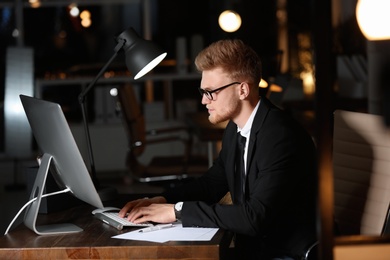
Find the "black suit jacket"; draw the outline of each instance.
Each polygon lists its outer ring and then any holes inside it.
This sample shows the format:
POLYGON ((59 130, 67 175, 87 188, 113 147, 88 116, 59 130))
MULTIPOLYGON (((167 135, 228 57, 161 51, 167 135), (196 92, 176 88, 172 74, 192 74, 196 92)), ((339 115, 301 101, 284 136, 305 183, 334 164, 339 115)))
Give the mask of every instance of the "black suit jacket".
POLYGON ((182 210, 182 221, 184 226, 217 227, 235 232, 236 236, 235 246, 239 253, 241 259, 267 259, 279 255, 287 255, 297 257, 316 239, 316 209, 317 187, 317 170, 315 146, 310 135, 291 117, 263 97, 252 125, 248 150, 245 202, 241 205, 221 205, 217 203, 229 190, 234 201, 235 184, 234 171, 237 126, 234 122, 229 122, 224 132, 220 154, 208 171, 201 177, 192 182, 167 191, 164 195, 169 202, 185 201, 182 210))

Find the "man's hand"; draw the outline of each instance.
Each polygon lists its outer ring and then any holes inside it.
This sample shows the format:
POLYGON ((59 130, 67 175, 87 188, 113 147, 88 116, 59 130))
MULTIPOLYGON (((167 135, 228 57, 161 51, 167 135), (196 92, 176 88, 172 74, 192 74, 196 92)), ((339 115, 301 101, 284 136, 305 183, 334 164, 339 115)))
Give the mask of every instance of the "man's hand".
POLYGON ((135 208, 148 206, 153 203, 166 203, 166 199, 164 197, 160 196, 155 196, 157 197, 149 198, 144 198, 131 201, 126 204, 118 213, 120 217, 125 217, 127 213, 131 212, 135 208))
POLYGON ((150 204, 149 206, 143 207, 139 207, 133 208, 127 217, 128 220, 135 223, 149 222, 164 223, 170 223, 176 221, 176 219, 174 211, 174 204, 150 204))
POLYGON ((127 219, 135 223, 139 223, 149 221, 160 223, 168 223, 172 222, 176 220, 174 208, 171 204, 163 204, 167 202, 165 198, 160 196, 150 198, 146 198, 129 201, 119 212, 119 216, 123 218, 127 215, 127 219))

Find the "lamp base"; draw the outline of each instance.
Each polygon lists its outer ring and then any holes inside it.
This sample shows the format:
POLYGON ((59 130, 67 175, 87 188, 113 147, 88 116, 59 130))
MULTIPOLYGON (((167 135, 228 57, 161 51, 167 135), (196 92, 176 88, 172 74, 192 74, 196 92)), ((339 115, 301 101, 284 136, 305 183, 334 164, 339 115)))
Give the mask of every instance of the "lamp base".
POLYGON ((117 189, 113 187, 103 186, 105 187, 99 187, 101 188, 97 189, 98 194, 102 202, 106 201, 110 201, 116 199, 118 194, 117 189))

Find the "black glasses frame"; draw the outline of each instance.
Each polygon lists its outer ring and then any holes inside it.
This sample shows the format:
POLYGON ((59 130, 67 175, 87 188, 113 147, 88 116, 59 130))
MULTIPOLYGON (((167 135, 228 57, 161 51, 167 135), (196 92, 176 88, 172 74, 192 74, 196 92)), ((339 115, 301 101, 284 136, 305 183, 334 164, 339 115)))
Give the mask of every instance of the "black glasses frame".
POLYGON ((213 97, 212 93, 214 93, 218 91, 222 90, 230 86, 238 84, 242 84, 239 82, 234 82, 229 84, 228 84, 218 88, 210 91, 206 90, 203 89, 199 87, 198 89, 201 96, 205 95, 209 100, 214 100, 213 97))

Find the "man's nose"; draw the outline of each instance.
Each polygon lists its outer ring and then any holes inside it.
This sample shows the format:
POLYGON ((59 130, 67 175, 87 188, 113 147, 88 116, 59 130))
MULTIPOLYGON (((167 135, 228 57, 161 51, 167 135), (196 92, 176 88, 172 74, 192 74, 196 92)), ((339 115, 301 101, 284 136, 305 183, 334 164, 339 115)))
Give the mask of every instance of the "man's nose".
POLYGON ((201 103, 204 105, 210 103, 210 100, 205 96, 207 95, 203 94, 201 99, 201 103))

